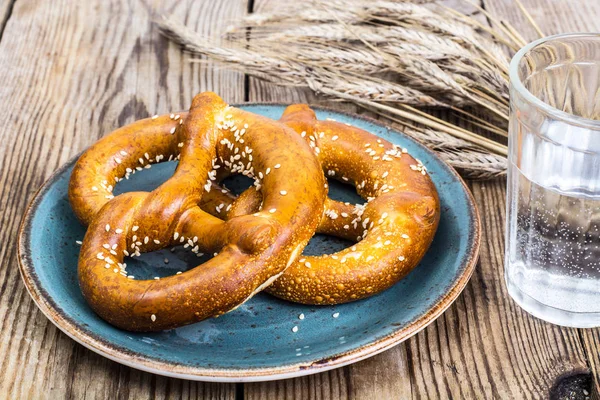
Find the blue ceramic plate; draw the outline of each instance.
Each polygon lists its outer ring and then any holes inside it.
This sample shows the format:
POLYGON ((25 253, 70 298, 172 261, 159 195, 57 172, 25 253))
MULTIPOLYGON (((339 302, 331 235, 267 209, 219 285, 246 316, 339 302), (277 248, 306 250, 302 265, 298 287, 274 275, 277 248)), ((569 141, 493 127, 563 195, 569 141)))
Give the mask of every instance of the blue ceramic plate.
MULTIPOLYGON (((456 172, 431 152, 411 139, 373 120, 316 107, 319 119, 332 118, 364 129, 402 146, 426 165, 439 192, 442 212, 438 231, 430 250, 418 267, 403 280, 383 293, 364 300, 337 306, 310 306, 291 303, 261 293, 236 310, 218 318, 159 333, 133 333, 117 329, 98 317, 88 306, 80 292, 77 279, 78 241, 83 238, 85 230, 72 212, 67 195, 68 182, 75 158, 58 170, 37 193, 24 218, 19 237, 20 270, 29 293, 46 316, 70 337, 94 351, 125 365, 159 374, 189 379, 232 382, 280 379, 316 373, 358 361, 388 349, 418 332, 440 315, 455 300, 469 279, 476 263, 480 237, 479 217, 471 195, 456 172), (291 332, 294 326, 300 327, 296 333, 291 332)), ((191 252, 171 252, 167 250, 148 254, 128 262, 128 269, 138 278, 169 275, 197 264, 198 260, 191 252)), ((117 186, 117 191, 150 190, 168 178, 174 169, 174 163, 164 163, 140 172, 117 186)), ((313 238, 304 253, 315 254, 334 251, 348 245, 340 240, 322 236, 313 238)), ((338 200, 362 202, 352 187, 331 182, 330 196, 338 200)), ((248 104, 241 108, 276 119, 280 117, 285 105, 248 104)), ((244 186, 239 179, 228 186, 244 186)))

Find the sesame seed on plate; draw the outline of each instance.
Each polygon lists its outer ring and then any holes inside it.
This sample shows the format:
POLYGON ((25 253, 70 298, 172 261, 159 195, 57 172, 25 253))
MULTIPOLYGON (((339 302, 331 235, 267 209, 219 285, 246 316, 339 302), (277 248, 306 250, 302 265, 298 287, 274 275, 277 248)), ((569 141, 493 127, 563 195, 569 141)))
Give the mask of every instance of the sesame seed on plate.
POLYGON ((298 317, 300 320, 304 320, 305 316, 302 312, 298 317))
POLYGON ((292 329, 292 332, 296 333, 298 330, 299 329, 298 326, 294 326, 292 329))
POLYGON ((336 312, 332 314, 333 319, 334 318, 338 318, 339 316, 339 312, 336 312))

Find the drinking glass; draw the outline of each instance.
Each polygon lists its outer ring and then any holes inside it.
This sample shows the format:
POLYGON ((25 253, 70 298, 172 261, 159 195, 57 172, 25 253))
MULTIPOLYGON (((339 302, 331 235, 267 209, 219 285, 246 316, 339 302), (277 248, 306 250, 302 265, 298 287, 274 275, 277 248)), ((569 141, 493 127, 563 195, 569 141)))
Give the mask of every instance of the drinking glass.
POLYGON ((568 34, 548 37, 529 44, 515 55, 510 66, 510 88, 511 110, 509 132, 509 161, 507 195, 507 216, 505 270, 505 278, 509 294, 525 310, 537 317, 556 324, 575 327, 589 327, 600 326, 600 34, 568 34))

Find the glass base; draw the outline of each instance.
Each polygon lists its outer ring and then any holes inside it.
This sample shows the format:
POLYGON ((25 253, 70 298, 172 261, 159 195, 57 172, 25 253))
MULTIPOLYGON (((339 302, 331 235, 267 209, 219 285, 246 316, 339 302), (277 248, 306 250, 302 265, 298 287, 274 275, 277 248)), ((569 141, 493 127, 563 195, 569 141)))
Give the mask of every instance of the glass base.
POLYGON ((579 328, 589 328, 600 327, 600 313, 594 312, 585 313, 568 311, 549 306, 542 303, 525 293, 506 276, 504 276, 509 294, 520 307, 535 317, 554 324, 568 327, 579 328))

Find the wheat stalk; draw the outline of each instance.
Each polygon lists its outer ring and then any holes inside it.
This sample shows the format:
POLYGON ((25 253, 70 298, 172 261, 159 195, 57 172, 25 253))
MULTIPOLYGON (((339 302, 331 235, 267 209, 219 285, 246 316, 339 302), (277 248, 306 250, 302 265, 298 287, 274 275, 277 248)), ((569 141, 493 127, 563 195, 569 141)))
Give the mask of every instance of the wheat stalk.
MULTIPOLYGON (((207 56, 245 73, 277 84, 308 88, 330 97, 350 101, 390 118, 406 127, 406 132, 440 153, 451 164, 468 177, 481 179, 502 175, 506 165, 506 146, 471 130, 455 125, 418 108, 422 106, 451 109, 470 122, 471 126, 505 138, 508 118, 508 56, 505 49, 513 51, 522 46, 524 40, 518 32, 504 21, 499 21, 477 5, 472 5, 492 21, 493 27, 485 26, 471 17, 449 8, 437 5, 435 1, 385 0, 305 0, 280 7, 276 12, 253 14, 245 18, 227 32, 220 42, 201 36, 169 18, 158 21, 161 32, 178 43, 188 52, 207 56), (487 118, 472 115, 470 109, 483 113, 487 118)), ((204 62, 201 58, 193 62, 204 62)))

